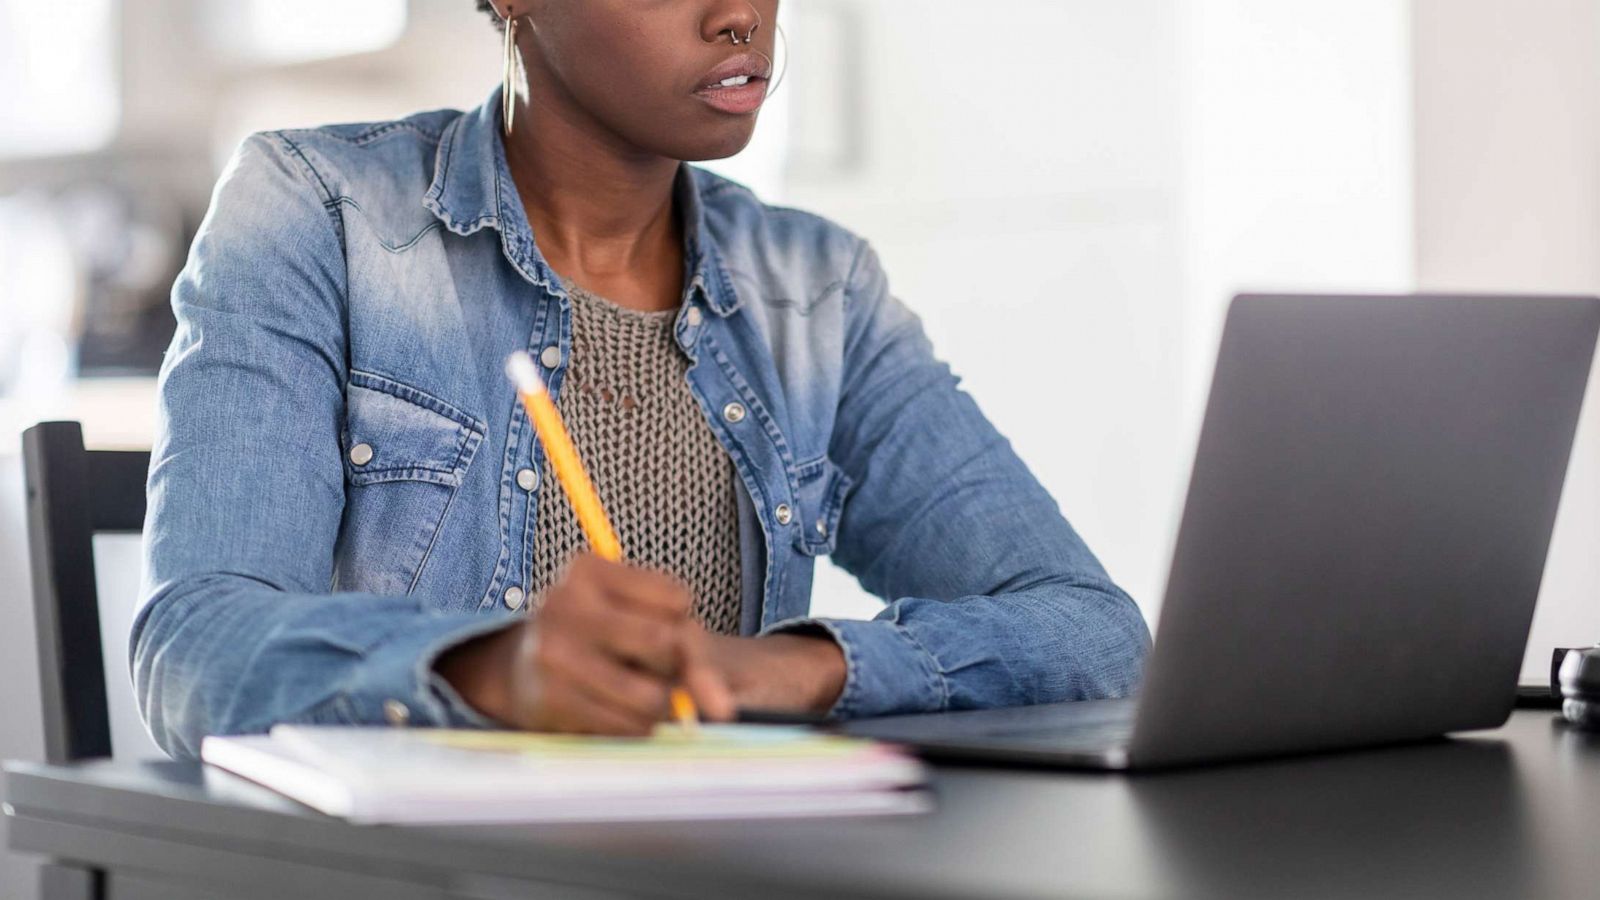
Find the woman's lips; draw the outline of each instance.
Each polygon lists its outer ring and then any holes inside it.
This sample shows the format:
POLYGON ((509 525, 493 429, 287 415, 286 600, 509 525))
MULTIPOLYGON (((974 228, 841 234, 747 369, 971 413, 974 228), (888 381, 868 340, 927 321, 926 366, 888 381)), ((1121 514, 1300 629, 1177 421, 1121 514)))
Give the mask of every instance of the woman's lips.
POLYGON ((748 52, 732 57, 703 76, 695 95, 717 110, 734 115, 746 115, 759 109, 765 100, 771 71, 770 61, 758 53, 748 52))
POLYGON ((768 81, 760 76, 750 76, 745 82, 726 85, 722 84, 704 87, 696 91, 696 95, 712 107, 722 112, 735 115, 745 115, 759 110, 766 98, 768 81))

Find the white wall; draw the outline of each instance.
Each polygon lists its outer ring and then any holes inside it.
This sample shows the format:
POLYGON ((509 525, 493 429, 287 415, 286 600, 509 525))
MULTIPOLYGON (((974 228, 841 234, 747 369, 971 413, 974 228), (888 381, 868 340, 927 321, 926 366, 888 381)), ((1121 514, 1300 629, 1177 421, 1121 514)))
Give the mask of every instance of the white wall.
MULTIPOLYGON (((1144 603, 1159 589, 1170 500, 1181 464, 1177 445, 1180 350, 1178 41, 1174 0, 988 0, 854 0, 841 4, 808 0, 795 10, 796 83, 818 90, 816 72, 838 65, 833 42, 809 43, 808 10, 852 13, 847 23, 870 47, 849 74, 859 108, 797 100, 795 136, 845 133, 833 118, 853 113, 862 129, 854 151, 812 147, 787 184, 788 201, 839 220, 871 240, 883 257, 894 290, 921 314, 935 346, 1049 489, 1116 578, 1144 603)), ((877 609, 844 575, 819 571, 816 612, 870 614, 877 609)))
MULTIPOLYGON (((1497 0, 1415 0, 1417 227, 1418 279, 1424 290, 1600 293, 1600 5, 1590 0, 1541 0, 1535 3, 1508 3, 1497 0)), ((1551 647, 1589 645, 1600 636, 1600 436, 1600 379, 1592 379, 1558 519, 1524 670, 1525 679, 1547 676, 1551 647)))
POLYGON ((1228 300, 1240 291, 1411 291, 1414 281, 1409 4, 1392 0, 1205 0, 1182 4, 1184 71, 1185 300, 1183 304, 1185 411, 1191 429, 1198 426, 1228 300))

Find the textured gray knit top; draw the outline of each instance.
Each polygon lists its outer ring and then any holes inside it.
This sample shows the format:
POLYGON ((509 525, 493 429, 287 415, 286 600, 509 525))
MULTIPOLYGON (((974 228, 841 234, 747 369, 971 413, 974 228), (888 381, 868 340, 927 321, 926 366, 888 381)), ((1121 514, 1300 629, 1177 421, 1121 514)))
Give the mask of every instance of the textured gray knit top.
MULTIPOLYGON (((739 633, 741 575, 733 464, 710 429, 685 379, 689 361, 671 335, 676 311, 646 312, 627 309, 569 284, 572 301, 572 347, 570 363, 556 403, 620 539, 627 561, 670 573, 691 587, 696 617, 713 633, 739 633)), ((538 496, 535 559, 529 594, 538 599, 559 577, 574 554, 588 545, 565 494, 552 478, 538 496)))

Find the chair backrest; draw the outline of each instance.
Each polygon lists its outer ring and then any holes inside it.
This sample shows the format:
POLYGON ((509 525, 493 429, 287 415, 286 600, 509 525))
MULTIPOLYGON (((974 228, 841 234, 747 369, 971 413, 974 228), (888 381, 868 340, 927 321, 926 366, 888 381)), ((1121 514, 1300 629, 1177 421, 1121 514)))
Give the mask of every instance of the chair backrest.
POLYGON ((46 761, 56 763, 113 755, 94 561, 93 538, 96 533, 139 533, 142 529, 146 506, 145 487, 150 453, 134 451, 86 451, 78 422, 46 422, 26 430, 23 439, 29 541, 42 702, 46 761))

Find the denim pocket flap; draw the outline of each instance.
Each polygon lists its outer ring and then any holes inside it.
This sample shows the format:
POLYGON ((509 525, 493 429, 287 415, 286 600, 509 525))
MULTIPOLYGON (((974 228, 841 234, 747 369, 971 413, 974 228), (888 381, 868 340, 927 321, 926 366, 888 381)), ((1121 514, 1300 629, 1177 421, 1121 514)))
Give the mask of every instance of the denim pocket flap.
POLYGON ((836 545, 838 527, 844 504, 853 481, 825 456, 796 466, 798 511, 800 528, 795 544, 800 551, 811 556, 822 556, 832 553, 836 545))
POLYGON ((429 482, 456 487, 483 438, 486 426, 451 405, 401 383, 367 373, 353 371, 348 388, 344 442, 345 464, 351 484, 362 485, 405 480, 429 482))

